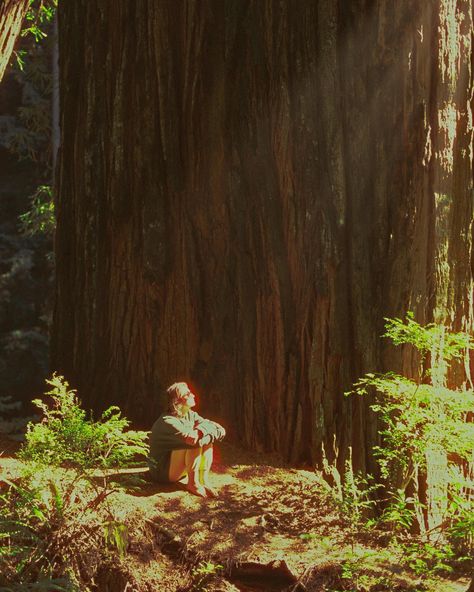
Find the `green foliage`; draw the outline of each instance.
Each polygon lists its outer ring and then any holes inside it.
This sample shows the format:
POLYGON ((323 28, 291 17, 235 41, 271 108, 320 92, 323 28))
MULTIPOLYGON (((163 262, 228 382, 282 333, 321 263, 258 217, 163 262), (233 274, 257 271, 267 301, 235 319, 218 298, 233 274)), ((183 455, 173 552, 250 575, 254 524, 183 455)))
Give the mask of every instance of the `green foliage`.
POLYGON ((32 402, 41 410, 43 416, 41 423, 29 424, 26 435, 26 442, 19 456, 25 460, 34 461, 53 466, 69 465, 83 469, 131 466, 137 455, 146 456, 148 452, 146 441, 149 435, 145 432, 129 430, 130 421, 121 416, 120 408, 113 406, 106 410, 97 422, 87 418, 74 391, 63 377, 54 374, 47 382, 52 388, 45 394, 50 397, 48 402, 39 399, 32 402))
POLYGON ((433 323, 422 326, 415 321, 413 312, 409 311, 406 316, 405 321, 398 318, 393 319, 385 318, 386 323, 384 337, 388 337, 396 345, 410 344, 423 354, 434 352, 438 354, 443 360, 450 361, 454 359, 460 359, 465 355, 466 349, 472 349, 474 345, 473 339, 467 334, 463 332, 456 333, 447 331, 443 325, 433 323))
MULTIPOLYGON (((80 573, 79 562, 83 569, 87 562, 91 572, 98 566, 101 550, 108 541, 104 534, 104 524, 101 513, 109 492, 106 481, 98 487, 88 475, 74 470, 51 469, 38 463, 26 465, 22 476, 14 482, 3 479, 0 509, 0 585, 14 585, 11 589, 26 590, 40 590, 38 582, 48 582, 52 585, 46 590, 80 590, 74 584, 74 573, 80 573)), ((123 528, 115 520, 113 532, 121 532, 123 528)), ((105 508, 106 516, 110 515, 110 510, 105 508)))
POLYGON ((447 522, 447 529, 453 546, 459 554, 471 552, 474 545, 474 480, 464 477, 462 469, 458 467, 450 467, 449 476, 449 497, 447 507, 447 514, 450 518, 447 522))
POLYGON ((380 575, 380 570, 376 568, 381 563, 390 564, 394 558, 392 549, 370 549, 357 547, 352 549, 353 550, 342 559, 341 564, 340 587, 335 590, 331 587, 330 592, 367 592, 371 590, 391 590, 396 588, 390 578, 385 575, 380 575))
POLYGON ((376 504, 376 494, 381 485, 375 484, 372 476, 364 476, 360 473, 354 473, 352 466, 352 461, 350 458, 346 463, 346 469, 343 482, 342 489, 341 510, 343 515, 349 519, 351 525, 358 526, 364 524, 371 514, 372 514, 376 504))
MULTIPOLYGON (((48 35, 46 31, 49 23, 53 20, 57 7, 58 0, 30 0, 27 12, 25 16, 25 20, 26 26, 24 26, 21 32, 21 37, 25 37, 32 36, 36 44, 45 39, 48 35)), ((21 72, 25 71, 26 59, 28 52, 26 49, 20 49, 13 51, 16 61, 16 65, 21 72)))
POLYGON ((104 538, 107 546, 116 548, 121 557, 125 556, 128 542, 128 531, 124 523, 114 520, 109 520, 104 523, 104 538))
POLYGON ((408 533, 416 520, 416 512, 414 508, 420 504, 415 498, 406 496, 406 492, 401 488, 391 493, 391 498, 387 507, 383 512, 380 521, 388 526, 394 534, 408 533))
POLYGON ((210 582, 217 574, 221 570, 223 569, 223 566, 219 564, 215 564, 211 562, 201 562, 192 570, 193 582, 193 589, 197 592, 205 592, 208 590, 207 586, 210 582))
POLYGON ((18 50, 14 50, 13 53, 14 58, 15 56, 16 65, 20 72, 23 72, 25 67, 25 63, 27 52, 28 51, 20 49, 18 50))
POLYGON ((354 592, 358 592, 362 590, 369 590, 372 583, 372 579, 368 574, 364 573, 365 567, 364 556, 355 556, 350 559, 343 562, 342 567, 341 579, 349 581, 351 585, 350 589, 354 592))
MULTIPOLYGON (((405 321, 398 319, 387 319, 385 335, 397 345, 411 344, 421 353, 418 380, 413 380, 391 372, 379 375, 368 373, 356 383, 350 394, 365 395, 375 393, 375 401, 370 408, 377 413, 382 423, 382 445, 375 449, 385 486, 391 500, 382 517, 382 521, 388 524, 397 532, 407 532, 416 520, 416 508, 421 504, 413 497, 407 497, 405 491, 410 484, 416 486, 417 475, 426 473, 429 467, 430 458, 444 458, 448 467, 443 504, 447 510, 446 519, 442 526, 447 533, 456 538, 461 547, 472 546, 473 537, 474 493, 474 481, 463 476, 462 466, 472 462, 474 447, 474 423, 470 419, 474 405, 474 392, 466 389, 451 389, 446 387, 446 377, 449 366, 454 360, 462 360, 474 345, 472 338, 466 333, 451 333, 443 326, 432 324, 421 326, 415 321, 412 313, 408 313, 405 321), (427 353, 431 354, 429 371, 424 369, 427 353)), ((437 565, 431 559, 426 565, 437 565)))
POLYGON ((0 480, 0 589, 4 585, 13 590, 40 590, 39 582, 45 583, 45 589, 73 592, 91 590, 84 583, 84 577, 90 583, 107 553, 115 552, 123 558, 128 542, 126 525, 115 517, 109 498, 116 490, 110 487, 107 475, 98 476, 97 470, 112 467, 124 467, 133 463, 136 455, 147 455, 146 433, 129 430, 129 421, 122 417, 117 407, 109 408, 97 423, 88 419, 74 391, 62 377, 55 374, 47 382, 51 388, 46 395, 47 399, 34 401, 44 416, 41 423, 29 424, 25 444, 19 456, 25 461, 23 473, 16 481, 0 480))
POLYGON ((368 374, 355 384, 355 393, 360 394, 367 394, 372 386, 379 395, 377 402, 370 407, 379 414, 384 426, 380 433, 383 437, 383 446, 376 448, 383 476, 387 479, 392 472, 395 463, 407 479, 415 466, 422 467, 426 465, 426 451, 443 451, 448 454, 455 453, 468 461, 474 447, 474 424, 466 421, 467 415, 474 407, 474 392, 465 390, 458 391, 430 384, 421 384, 391 372, 380 376, 368 374))
POLYGON ((45 26, 48 23, 52 21, 57 8, 58 0, 30 0, 29 5, 25 19, 28 26, 22 29, 21 35, 24 37, 29 35, 33 36, 36 43, 47 37, 45 26))
POLYGON ((350 524, 352 528, 357 529, 365 524, 376 507, 377 501, 377 493, 380 487, 370 475, 364 476, 360 472, 355 473, 353 469, 352 456, 352 449, 349 447, 349 457, 346 461, 344 474, 340 474, 336 466, 329 463, 323 448, 323 468, 326 475, 331 477, 334 482, 331 492, 336 506, 339 510, 343 518, 350 524))
POLYGON ((312 541, 316 539, 318 539, 321 537, 317 534, 313 533, 301 533, 299 536, 300 539, 307 542, 310 541, 312 541))
POLYGON ((450 563, 456 557, 450 544, 435 545, 428 543, 414 542, 400 545, 399 550, 401 562, 409 567, 418 575, 450 574, 453 570, 450 563))
POLYGON ((21 227, 22 233, 28 236, 32 236, 40 234, 48 236, 52 235, 54 231, 56 222, 55 220, 54 205, 51 186, 46 185, 40 185, 35 193, 31 197, 31 206, 29 210, 20 216, 21 227))

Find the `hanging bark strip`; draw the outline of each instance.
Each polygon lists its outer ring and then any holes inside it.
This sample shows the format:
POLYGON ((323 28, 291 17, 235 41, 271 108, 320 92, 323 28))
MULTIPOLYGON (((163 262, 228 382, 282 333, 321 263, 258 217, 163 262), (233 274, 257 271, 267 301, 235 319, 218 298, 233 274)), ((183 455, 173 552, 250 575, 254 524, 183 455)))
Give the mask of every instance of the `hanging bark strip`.
POLYGON ((473 28, 470 2, 355 1, 225 0, 123 2, 80 0, 61 4, 59 11, 62 140, 58 174, 57 297, 52 343, 52 365, 76 384, 82 397, 98 408, 117 402, 130 415, 148 426, 160 408, 157 393, 176 379, 192 380, 205 401, 235 436, 250 447, 279 451, 296 461, 321 462, 322 446, 341 471, 352 446, 356 468, 373 469, 371 450, 377 439, 377 426, 366 400, 344 398, 353 381, 369 370, 414 372, 418 361, 407 351, 398 352, 380 340, 385 318, 414 310, 420 323, 440 318, 472 328, 472 139, 468 123, 472 117, 471 37, 463 35, 458 53, 445 53, 443 43, 455 20, 464 31, 473 28), (454 160, 452 171, 440 175, 440 156, 447 140, 454 160), (444 111, 442 96, 450 87, 455 105, 444 111), (444 132, 446 120, 455 121, 455 131, 444 132), (441 68, 449 68, 449 85, 441 68))

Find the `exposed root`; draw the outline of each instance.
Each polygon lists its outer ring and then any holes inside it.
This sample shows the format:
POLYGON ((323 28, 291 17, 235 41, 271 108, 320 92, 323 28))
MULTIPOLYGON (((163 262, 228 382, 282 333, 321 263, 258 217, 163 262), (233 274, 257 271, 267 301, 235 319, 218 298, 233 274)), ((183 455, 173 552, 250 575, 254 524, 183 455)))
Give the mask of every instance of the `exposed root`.
MULTIPOLYGON (((226 564, 222 577, 230 583, 235 585, 238 590, 261 590, 282 592, 290 589, 295 592, 303 592, 306 588, 291 571, 285 561, 277 560, 265 564, 254 561, 247 562, 227 560, 217 557, 212 557, 212 562, 226 564)), ((204 559, 200 554, 188 548, 180 536, 176 533, 152 520, 147 519, 146 522, 151 525, 162 551, 169 556, 184 563, 191 569, 204 559)))

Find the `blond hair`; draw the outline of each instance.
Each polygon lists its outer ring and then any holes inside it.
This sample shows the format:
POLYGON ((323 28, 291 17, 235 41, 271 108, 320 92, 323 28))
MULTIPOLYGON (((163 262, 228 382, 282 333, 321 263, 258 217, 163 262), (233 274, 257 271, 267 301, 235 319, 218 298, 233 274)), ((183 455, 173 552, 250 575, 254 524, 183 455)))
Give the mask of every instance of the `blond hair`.
POLYGON ((167 388, 168 402, 168 414, 175 416, 180 416, 183 396, 183 392, 189 391, 189 387, 186 382, 176 382, 167 388))

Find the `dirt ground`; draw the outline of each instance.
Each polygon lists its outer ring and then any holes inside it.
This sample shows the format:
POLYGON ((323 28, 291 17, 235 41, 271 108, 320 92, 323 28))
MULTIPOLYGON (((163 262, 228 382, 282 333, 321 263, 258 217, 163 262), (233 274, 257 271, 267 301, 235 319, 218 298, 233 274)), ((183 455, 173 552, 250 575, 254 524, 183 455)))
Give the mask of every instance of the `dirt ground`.
MULTIPOLYGON (((127 554, 115 570, 114 584, 107 584, 107 574, 97 589, 136 592, 235 591, 278 591, 337 592, 345 590, 378 592, 393 591, 466 592, 469 582, 466 575, 446 579, 417 576, 401 566, 401 557, 388 549, 387 538, 377 538, 374 533, 353 533, 340 517, 328 488, 316 472, 288 467, 280 459, 266 455, 253 455, 225 443, 218 449, 213 469, 213 484, 220 491, 217 498, 203 499, 188 493, 183 485, 164 486, 150 483, 145 472, 138 469, 108 475, 117 488, 112 500, 115 516, 126 523, 128 531, 127 554), (117 569, 122 572, 121 585, 117 587, 117 569)), ((0 445, 0 478, 14 476, 18 471, 18 462, 14 457, 15 445, 4 440, 0 445)))

